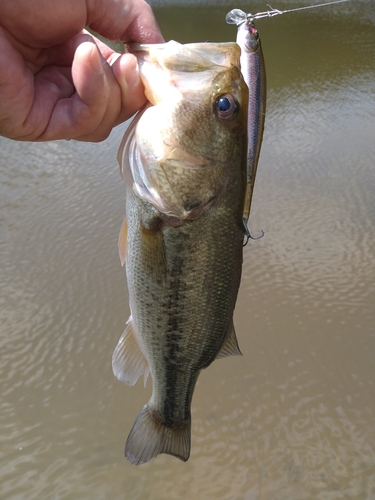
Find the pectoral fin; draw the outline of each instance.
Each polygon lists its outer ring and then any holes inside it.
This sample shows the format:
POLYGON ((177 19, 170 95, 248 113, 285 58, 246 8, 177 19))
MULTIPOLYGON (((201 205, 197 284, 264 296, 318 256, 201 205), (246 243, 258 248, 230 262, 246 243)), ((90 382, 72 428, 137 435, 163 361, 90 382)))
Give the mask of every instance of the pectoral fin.
POLYGON ((148 363, 139 346, 133 326, 131 316, 128 321, 127 326, 114 351, 112 358, 112 366, 114 374, 119 380, 130 386, 134 385, 140 376, 143 375, 145 386, 148 377, 149 371, 148 363))
POLYGON ((125 216, 122 223, 118 240, 118 247, 121 264, 123 266, 126 260, 127 254, 127 246, 128 226, 127 221, 125 216))
POLYGON ((216 357, 216 359, 234 355, 242 355, 241 351, 240 351, 233 323, 232 322, 231 328, 219 352, 216 357))

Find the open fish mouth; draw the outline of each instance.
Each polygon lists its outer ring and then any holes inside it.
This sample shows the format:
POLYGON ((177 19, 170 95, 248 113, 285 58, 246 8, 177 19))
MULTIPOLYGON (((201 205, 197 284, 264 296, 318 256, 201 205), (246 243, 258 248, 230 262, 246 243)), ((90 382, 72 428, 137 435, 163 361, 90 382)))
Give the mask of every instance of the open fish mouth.
POLYGON ((128 50, 137 57, 140 74, 149 103, 133 121, 125 135, 118 155, 122 176, 140 198, 150 203, 162 214, 183 220, 196 218, 210 207, 220 196, 226 185, 225 166, 233 153, 233 137, 243 125, 247 103, 242 102, 247 91, 239 68, 240 48, 235 42, 182 44, 171 41, 163 44, 131 44, 128 50), (222 110, 217 109, 217 100, 223 99, 222 110), (213 144, 220 144, 220 150, 213 148, 213 144), (190 172, 198 171, 197 175, 190 172))

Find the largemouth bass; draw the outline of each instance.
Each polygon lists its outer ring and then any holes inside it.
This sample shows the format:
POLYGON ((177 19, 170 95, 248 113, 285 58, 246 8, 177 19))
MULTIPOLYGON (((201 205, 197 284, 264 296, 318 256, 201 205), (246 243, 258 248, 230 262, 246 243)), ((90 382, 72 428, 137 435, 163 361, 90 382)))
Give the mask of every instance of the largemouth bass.
POLYGON ((240 282, 244 233, 243 216, 247 185, 247 136, 248 90, 240 70, 240 49, 236 43, 200 43, 181 45, 175 41, 164 44, 132 46, 131 51, 137 56, 140 72, 150 104, 134 120, 125 135, 118 156, 123 177, 126 183, 126 216, 120 233, 119 244, 120 257, 126 264, 131 315, 126 328, 113 354, 113 368, 116 378, 132 386, 141 375, 146 380, 150 371, 152 379, 152 396, 137 417, 126 443, 125 455, 134 464, 141 464, 161 453, 167 453, 186 461, 190 455, 191 427, 190 407, 195 385, 200 372, 218 358, 240 353, 233 325, 233 314, 240 282))

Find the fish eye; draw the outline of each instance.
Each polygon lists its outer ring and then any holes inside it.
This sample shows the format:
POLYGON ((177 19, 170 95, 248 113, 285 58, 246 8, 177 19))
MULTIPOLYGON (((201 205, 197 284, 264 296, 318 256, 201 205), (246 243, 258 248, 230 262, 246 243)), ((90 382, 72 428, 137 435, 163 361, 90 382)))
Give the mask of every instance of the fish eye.
POLYGON ((217 97, 215 103, 215 109, 217 117, 221 119, 226 120, 233 118, 237 112, 239 107, 236 99, 230 94, 222 94, 217 97))

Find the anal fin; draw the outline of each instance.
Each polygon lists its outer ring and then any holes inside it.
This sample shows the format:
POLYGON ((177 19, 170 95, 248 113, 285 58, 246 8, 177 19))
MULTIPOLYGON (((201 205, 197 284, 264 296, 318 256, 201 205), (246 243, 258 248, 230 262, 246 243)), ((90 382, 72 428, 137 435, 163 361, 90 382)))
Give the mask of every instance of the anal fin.
POLYGON ((232 323, 228 334, 221 348, 216 357, 216 359, 222 358, 224 357, 236 355, 240 355, 242 356, 238 343, 233 323, 232 323))
POLYGON ((139 377, 143 375, 145 386, 149 372, 149 365, 139 346, 133 326, 131 316, 127 322, 127 326, 114 351, 112 358, 112 366, 114 374, 119 380, 130 386, 134 385, 137 381, 139 377))

